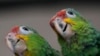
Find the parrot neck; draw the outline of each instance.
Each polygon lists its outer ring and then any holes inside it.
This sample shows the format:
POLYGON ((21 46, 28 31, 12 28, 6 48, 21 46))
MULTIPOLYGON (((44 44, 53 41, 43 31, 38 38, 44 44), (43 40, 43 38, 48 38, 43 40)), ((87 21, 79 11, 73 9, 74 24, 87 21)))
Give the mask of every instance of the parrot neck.
POLYGON ((40 43, 36 40, 38 39, 32 40, 32 39, 26 43, 27 45, 27 52, 25 53, 29 53, 24 55, 29 56, 38 56, 40 51, 39 50, 41 49, 41 45, 43 44, 38 44, 40 43))
POLYGON ((32 35, 28 36, 31 38, 26 42, 27 50, 29 53, 29 55, 27 56, 42 56, 46 54, 43 54, 43 53, 46 47, 47 49, 48 45, 48 44, 42 36, 35 34, 37 35, 32 35), (43 50, 43 48, 44 48, 44 49, 43 50))
POLYGON ((66 56, 66 53, 69 52, 65 49, 69 46, 67 46, 68 44, 66 41, 63 37, 59 35, 58 37, 58 41, 61 47, 61 52, 63 56, 66 56))

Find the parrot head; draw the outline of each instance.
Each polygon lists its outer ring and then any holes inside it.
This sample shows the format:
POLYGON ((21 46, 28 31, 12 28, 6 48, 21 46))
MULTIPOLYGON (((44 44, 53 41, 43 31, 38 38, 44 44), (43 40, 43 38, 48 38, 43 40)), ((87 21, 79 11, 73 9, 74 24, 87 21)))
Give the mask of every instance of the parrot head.
POLYGON ((15 53, 19 54, 26 50, 27 48, 26 43, 24 42, 28 41, 29 37, 27 36, 29 35, 37 33, 36 34, 38 33, 33 29, 27 26, 14 26, 11 30, 7 35, 6 38, 6 42, 11 51, 13 51, 15 53))
POLYGON ((63 9, 56 13, 57 14, 53 16, 50 20, 50 24, 51 28, 57 33, 58 37, 59 35, 66 39, 68 39, 74 35, 75 35, 76 29, 77 31, 79 26, 80 27, 84 25, 84 23, 87 23, 85 19, 78 13, 80 12, 78 12, 72 8, 66 8, 68 9, 63 9))

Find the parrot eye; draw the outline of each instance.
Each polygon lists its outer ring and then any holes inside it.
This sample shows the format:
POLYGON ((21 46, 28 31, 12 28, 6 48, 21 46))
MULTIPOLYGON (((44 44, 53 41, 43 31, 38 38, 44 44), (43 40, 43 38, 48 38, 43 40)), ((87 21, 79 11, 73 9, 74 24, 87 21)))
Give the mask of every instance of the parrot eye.
POLYGON ((30 30, 25 27, 23 27, 24 30, 28 31, 30 30))
POLYGON ((68 14, 73 15, 73 12, 69 11, 68 10, 68 14))
POLYGON ((66 12, 67 16, 72 18, 76 17, 75 13, 72 11, 68 11, 66 12))
POLYGON ((26 34, 33 33, 30 29, 25 26, 21 26, 20 29, 20 31, 22 34, 26 34))

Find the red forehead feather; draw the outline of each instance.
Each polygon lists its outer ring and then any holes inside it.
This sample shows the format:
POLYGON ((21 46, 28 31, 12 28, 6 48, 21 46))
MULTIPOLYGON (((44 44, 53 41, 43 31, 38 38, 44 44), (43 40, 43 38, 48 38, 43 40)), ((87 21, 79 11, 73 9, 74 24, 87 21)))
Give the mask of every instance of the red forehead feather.
POLYGON ((50 23, 56 19, 56 17, 62 17, 62 19, 66 17, 66 11, 67 10, 63 9, 62 10, 56 13, 56 15, 51 18, 50 23))
POLYGON ((19 26, 16 26, 12 28, 11 31, 11 32, 16 33, 18 32, 19 28, 19 26))
POLYGON ((60 11, 57 13, 57 16, 61 17, 59 16, 64 17, 66 13, 66 10, 64 9, 60 11))

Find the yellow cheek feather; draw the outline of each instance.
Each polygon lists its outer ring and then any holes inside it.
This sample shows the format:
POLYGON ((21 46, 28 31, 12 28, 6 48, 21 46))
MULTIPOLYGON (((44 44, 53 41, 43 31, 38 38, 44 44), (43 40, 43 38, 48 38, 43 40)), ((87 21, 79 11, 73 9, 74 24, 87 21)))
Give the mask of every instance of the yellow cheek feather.
POLYGON ((64 22, 65 22, 69 24, 74 25, 75 23, 69 18, 64 18, 64 22))
POLYGON ((19 39, 24 39, 22 40, 26 41, 28 40, 28 36, 18 34, 18 35, 15 36, 19 39))

